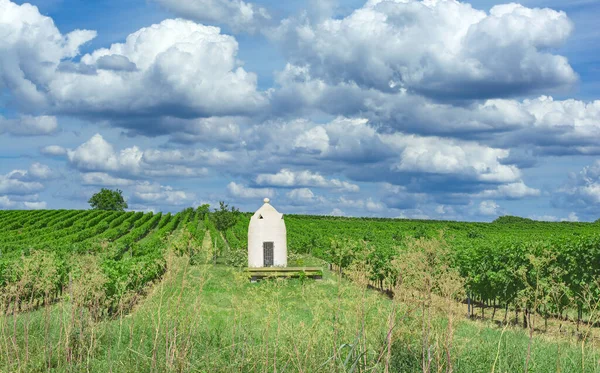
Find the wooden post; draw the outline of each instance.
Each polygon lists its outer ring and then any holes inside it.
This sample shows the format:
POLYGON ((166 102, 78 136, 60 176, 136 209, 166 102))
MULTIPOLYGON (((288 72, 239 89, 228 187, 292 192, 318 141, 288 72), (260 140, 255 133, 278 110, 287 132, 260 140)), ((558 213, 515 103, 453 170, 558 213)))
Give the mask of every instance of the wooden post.
POLYGON ((468 313, 468 315, 469 319, 470 318, 472 317, 471 308, 471 302, 470 293, 468 293, 467 296, 468 313))

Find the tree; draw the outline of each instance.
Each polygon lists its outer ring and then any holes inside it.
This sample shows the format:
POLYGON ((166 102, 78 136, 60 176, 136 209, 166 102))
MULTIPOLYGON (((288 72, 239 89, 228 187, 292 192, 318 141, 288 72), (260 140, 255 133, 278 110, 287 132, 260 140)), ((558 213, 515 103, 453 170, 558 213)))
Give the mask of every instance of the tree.
POLYGON ((208 204, 203 204, 197 208, 197 215, 198 213, 200 217, 201 215, 201 219, 204 220, 205 216, 209 214, 210 212, 210 205, 208 204))
POLYGON ((239 210, 232 206, 229 210, 229 206, 222 201, 220 201, 219 204, 220 205, 218 209, 214 209, 214 211, 212 214, 212 219, 216 227, 219 231, 224 232, 228 229, 232 227, 236 224, 240 214, 239 210))
POLYGON ((532 223, 535 221, 534 220, 527 218, 520 217, 518 216, 505 215, 499 217, 492 222, 494 223, 513 224, 532 223))
POLYGON ((122 191, 118 189, 114 190, 103 188, 102 187, 101 191, 95 194, 90 198, 88 202, 92 209, 101 210, 124 211, 128 206, 122 195, 122 191))

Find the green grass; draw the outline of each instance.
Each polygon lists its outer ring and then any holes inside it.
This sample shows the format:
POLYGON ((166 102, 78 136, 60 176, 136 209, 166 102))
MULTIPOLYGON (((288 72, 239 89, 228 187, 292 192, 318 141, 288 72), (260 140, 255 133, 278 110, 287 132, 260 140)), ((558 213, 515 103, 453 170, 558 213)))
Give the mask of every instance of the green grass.
MULTIPOLYGON (((274 279, 252 284, 242 269, 215 263, 211 242, 218 242, 197 222, 178 227, 159 247, 166 255, 167 271, 159 281, 135 292, 126 292, 123 300, 107 297, 101 256, 83 255, 75 268, 65 280, 68 284, 58 296, 50 297, 41 290, 37 291, 46 302, 21 300, 24 308, 14 315, 5 315, 13 309, 0 305, 0 372, 327 372, 447 372, 451 365, 454 372, 523 372, 528 359, 528 372, 600 372, 597 341, 592 338, 583 342, 572 337, 577 334, 535 333, 531 339, 527 330, 516 326, 499 327, 491 321, 472 321, 465 318, 466 306, 440 296, 424 294, 420 279, 437 271, 439 295, 446 280, 460 284, 443 267, 419 261, 420 256, 405 255, 395 264, 406 280, 412 275, 412 288, 395 288, 395 299, 369 288, 366 262, 359 257, 345 269, 345 278, 328 270, 327 263, 310 255, 290 252, 288 265, 324 268, 323 280, 297 279, 274 279), (104 307, 116 305, 117 312, 103 313, 104 307)), ((25 279, 5 287, 16 294, 31 294, 35 292, 17 288, 21 283, 24 288, 35 282, 25 279)), ((414 253, 418 254, 419 245, 431 246, 429 254, 439 254, 433 241, 415 241, 414 253)), ((43 290, 43 277, 33 266, 31 272, 43 290)), ((152 243, 157 226, 139 244, 152 243)), ((36 258, 49 258, 38 252, 36 258)))
MULTIPOLYGON (((12 318, 2 317, 0 336, 0 372, 70 371, 113 372, 181 371, 198 372, 329 372, 364 371, 372 366, 375 371, 385 371, 385 354, 380 354, 384 350, 389 317, 394 304, 389 298, 375 291, 367 290, 326 270, 323 281, 301 280, 274 280, 251 284, 241 272, 230 267, 205 265, 190 266, 186 257, 169 256, 169 269, 163 281, 153 286, 147 297, 138 304, 129 315, 120 315, 116 319, 94 322, 81 310, 72 308, 67 300, 54 305, 12 318), (30 351, 26 352, 26 335, 30 351)), ((455 372, 492 372, 508 372, 523 371, 527 352, 528 335, 520 329, 508 329, 504 332, 490 323, 461 320, 456 325, 451 357, 455 372)), ((402 317, 411 304, 398 304, 391 354, 390 371, 406 372, 421 371, 421 320, 419 311, 402 317)), ((561 341, 535 336, 532 343, 530 372, 573 372, 582 371, 581 346, 565 340, 561 341)), ((440 349, 446 324, 445 318, 436 318, 432 325, 430 354, 434 357, 432 371, 436 371, 436 363, 446 361, 440 349)), ((596 372, 599 354, 592 347, 585 347, 584 368, 586 372, 596 372)))

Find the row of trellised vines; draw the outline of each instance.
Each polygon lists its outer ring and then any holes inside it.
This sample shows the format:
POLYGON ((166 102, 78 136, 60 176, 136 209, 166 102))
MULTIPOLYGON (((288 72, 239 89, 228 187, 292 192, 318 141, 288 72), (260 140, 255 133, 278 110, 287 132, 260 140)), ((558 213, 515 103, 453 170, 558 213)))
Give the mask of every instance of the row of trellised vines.
POLYGON ((116 313, 122 299, 143 291, 147 284, 160 278, 166 269, 166 254, 171 234, 185 229, 194 241, 190 246, 199 246, 203 237, 205 213, 189 208, 175 214, 81 210, 0 211, 0 290, 4 312, 16 312, 27 304, 38 304, 50 302, 64 295, 64 291, 80 277, 91 283, 92 277, 98 280, 106 314, 116 313))
MULTIPOLYGON (((503 217, 492 223, 479 223, 394 219, 380 219, 285 215, 288 237, 288 250, 292 253, 310 254, 342 268, 351 265, 358 257, 365 258, 372 284, 385 291, 393 289, 401 275, 393 265, 394 259, 406 251, 412 241, 433 239, 442 241, 448 245, 450 254, 445 258, 447 265, 457 270, 463 279, 470 302, 481 307, 488 306, 505 311, 505 319, 509 309, 523 314, 535 312, 545 317, 570 317, 579 321, 599 306, 600 298, 600 225, 596 223, 551 223, 511 217, 503 217), (351 250, 344 250, 340 246, 350 246, 351 250)), ((249 215, 247 215, 225 234, 228 240, 240 246, 247 246, 244 233, 247 228, 249 215)))

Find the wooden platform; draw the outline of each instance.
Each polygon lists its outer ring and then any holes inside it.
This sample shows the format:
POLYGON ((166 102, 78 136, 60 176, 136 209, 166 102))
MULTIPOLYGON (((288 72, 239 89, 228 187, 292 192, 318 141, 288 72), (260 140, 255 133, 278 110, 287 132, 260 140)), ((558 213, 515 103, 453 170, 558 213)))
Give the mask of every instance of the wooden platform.
POLYGON ((246 268, 245 271, 248 275, 251 282, 255 282, 261 279, 268 278, 294 278, 305 277, 319 280, 322 279, 323 271, 321 267, 262 267, 258 268, 246 268))

